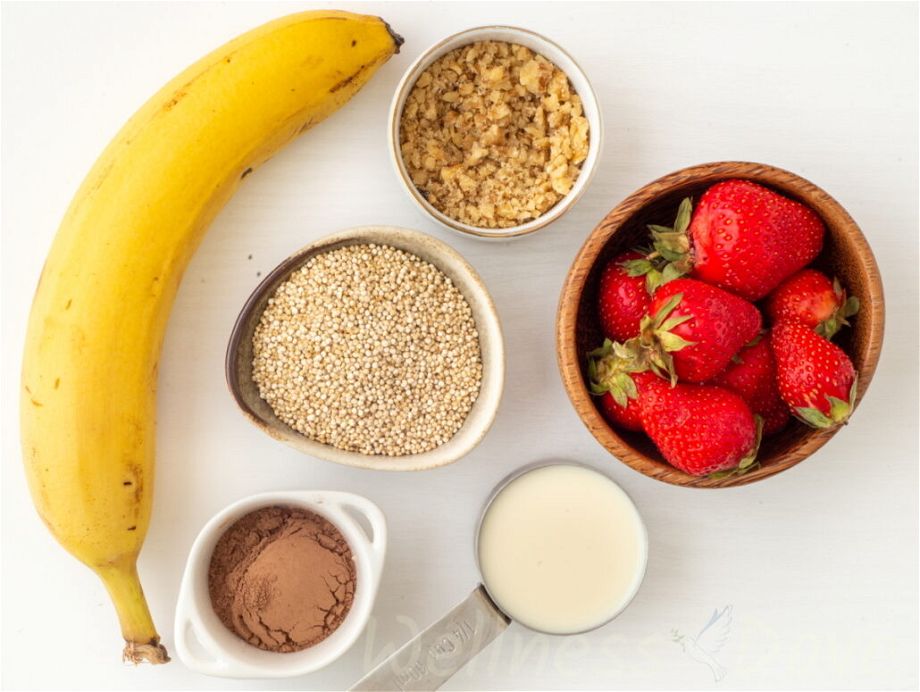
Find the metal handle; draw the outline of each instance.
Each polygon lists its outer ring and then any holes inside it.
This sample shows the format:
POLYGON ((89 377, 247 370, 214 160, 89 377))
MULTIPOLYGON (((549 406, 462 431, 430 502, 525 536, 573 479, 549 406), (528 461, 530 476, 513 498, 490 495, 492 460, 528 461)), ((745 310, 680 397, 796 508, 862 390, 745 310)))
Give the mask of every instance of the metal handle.
POLYGON ((441 619, 420 633, 379 665, 352 687, 352 691, 436 690, 464 665, 507 628, 511 619, 498 609, 480 585, 461 603, 441 619))

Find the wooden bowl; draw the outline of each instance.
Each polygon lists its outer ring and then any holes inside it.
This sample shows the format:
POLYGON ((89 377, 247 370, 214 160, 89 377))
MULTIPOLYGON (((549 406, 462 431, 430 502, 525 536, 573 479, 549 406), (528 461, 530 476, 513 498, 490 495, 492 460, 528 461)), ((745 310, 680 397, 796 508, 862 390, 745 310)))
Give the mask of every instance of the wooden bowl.
POLYGON ((858 376, 857 405, 874 375, 882 344, 884 323, 883 290, 877 263, 861 230, 840 204, 816 185, 788 171, 762 164, 743 162, 717 162, 678 170, 640 188, 615 207, 592 231, 573 262, 562 289, 557 318, 557 359, 566 391, 585 426, 608 451, 629 466, 653 478, 676 485, 713 488, 741 485, 769 477, 799 463, 826 443, 841 428, 819 431, 795 421, 779 434, 764 440, 759 454, 760 466, 747 474, 717 480, 689 475, 666 463, 652 442, 642 434, 614 429, 602 415, 586 384, 586 353, 601 344, 603 338, 596 315, 597 290, 602 269, 611 257, 647 241, 646 223, 671 224, 681 199, 690 195, 696 201, 710 185, 728 178, 749 179, 805 204, 819 214, 827 228, 823 250, 813 265, 832 276, 837 276, 850 293, 861 299, 860 311, 834 340, 852 357, 858 376))
POLYGON ((452 463, 471 451, 483 438, 494 420, 502 393, 504 380, 504 350, 502 330, 493 301, 480 277, 461 255, 445 243, 421 232, 389 226, 364 226, 327 236, 299 250, 281 263, 265 277, 246 302, 237 319, 228 343, 225 366, 228 387, 242 413, 266 434, 304 453, 341 464, 378 470, 424 470, 452 463), (400 456, 372 455, 342 450, 310 439, 281 421, 260 394, 252 375, 252 338, 267 303, 286 279, 314 256, 343 246, 370 243, 391 246, 417 256, 433 265, 451 279, 470 306, 479 336, 482 364, 482 377, 479 395, 461 428, 445 443, 426 452, 400 456))

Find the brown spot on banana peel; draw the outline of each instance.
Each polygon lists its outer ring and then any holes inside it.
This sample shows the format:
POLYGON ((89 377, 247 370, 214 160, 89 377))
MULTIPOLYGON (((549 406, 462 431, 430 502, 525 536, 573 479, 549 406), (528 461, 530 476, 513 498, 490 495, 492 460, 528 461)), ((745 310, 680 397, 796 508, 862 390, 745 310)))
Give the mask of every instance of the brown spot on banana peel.
POLYGON ((178 90, 172 98, 167 102, 163 105, 163 110, 167 112, 171 110, 187 95, 187 91, 184 86, 182 89, 178 90))
MULTIPOLYGON (((372 68, 374 68, 390 59, 390 55, 383 55, 378 58, 362 65, 356 70, 339 82, 337 82, 329 88, 329 93, 333 94, 341 89, 345 88, 359 77, 372 68)), ((399 43, 397 43, 394 53, 399 53, 399 47, 402 43, 402 37, 396 34, 399 39, 399 43)))
POLYGON ((329 93, 334 93, 347 86, 353 81, 363 74, 369 67, 376 63, 369 63, 367 64, 363 64, 353 73, 344 79, 335 84, 329 89, 329 93))

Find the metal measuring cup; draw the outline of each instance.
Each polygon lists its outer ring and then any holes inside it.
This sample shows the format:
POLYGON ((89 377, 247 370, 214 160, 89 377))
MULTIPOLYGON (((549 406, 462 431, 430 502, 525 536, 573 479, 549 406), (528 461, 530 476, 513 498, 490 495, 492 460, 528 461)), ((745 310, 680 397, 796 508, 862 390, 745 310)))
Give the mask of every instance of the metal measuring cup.
MULTIPOLYGON (((479 515, 474 540, 474 554, 481 581, 468 597, 443 617, 421 632, 372 670, 352 687, 353 691, 384 690, 436 690, 507 628, 513 619, 490 594, 479 559, 479 542, 483 521, 496 497, 512 482, 524 475, 539 468, 562 465, 582 467, 605 477, 619 487, 613 480, 591 466, 572 461, 544 461, 530 464, 518 469, 498 483, 489 496, 479 515)), ((644 577, 647 564, 648 540, 644 523, 636 509, 635 515, 641 530, 642 561, 639 567, 640 574, 632 591, 619 609, 603 622, 587 629, 566 634, 579 634, 602 627, 617 617, 634 598, 644 577)), ((533 628, 519 621, 525 627, 541 634, 558 634, 533 628)), ((628 501, 636 508, 630 497, 623 491, 628 501)))

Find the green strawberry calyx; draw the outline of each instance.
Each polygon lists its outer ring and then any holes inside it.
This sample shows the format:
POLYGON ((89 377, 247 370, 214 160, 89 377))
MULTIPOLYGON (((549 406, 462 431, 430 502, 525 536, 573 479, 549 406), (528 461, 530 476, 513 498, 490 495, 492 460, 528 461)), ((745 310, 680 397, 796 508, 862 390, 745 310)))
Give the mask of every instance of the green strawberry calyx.
POLYGON ((671 314, 683 298, 683 293, 678 293, 673 296, 653 315, 645 315, 640 322, 640 333, 638 338, 639 360, 644 366, 660 376, 670 380, 673 387, 678 382, 672 354, 696 343, 686 340, 671 331, 675 328, 693 318, 689 315, 679 316, 671 316, 671 314))
POLYGON ((592 394, 598 396, 609 393, 619 406, 625 408, 628 404, 629 399, 637 399, 638 391, 630 373, 639 372, 645 370, 636 357, 634 345, 627 342, 625 344, 605 339, 602 346, 588 353, 588 367, 589 387, 592 394))
POLYGON ((688 231, 692 215, 692 200, 688 197, 681 200, 673 227, 651 224, 647 226, 651 234, 653 251, 645 258, 654 268, 657 274, 657 287, 689 273, 693 266, 693 254, 688 231))
MULTIPOLYGON (((632 277, 645 276, 645 291, 651 296, 654 292, 663 282, 662 272, 657 267, 654 261, 646 257, 637 259, 627 260, 620 263, 628 276, 632 277)), ((636 250, 644 255, 649 255, 652 251, 646 248, 636 250)))
POLYGON ((642 258, 623 261, 621 265, 630 277, 644 276, 646 290, 651 296, 659 286, 689 273, 693 265, 693 261, 688 230, 692 214, 692 202, 689 197, 683 199, 679 206, 674 225, 670 227, 654 224, 647 225, 651 235, 652 248, 638 248, 637 251, 646 256, 642 258))
POLYGON ((821 336, 829 340, 843 327, 850 325, 848 318, 857 314, 860 307, 860 300, 855 296, 851 296, 847 297, 846 292, 836 277, 833 282, 833 289, 840 305, 827 319, 816 326, 815 331, 821 336))
POLYGON ((760 464, 757 458, 763 435, 764 419, 759 415, 754 414, 754 417, 756 429, 754 442, 751 449, 739 462, 735 467, 712 473, 707 476, 713 480, 719 480, 737 475, 742 475, 758 468, 760 464))
POLYGON ((829 395, 825 395, 830 410, 827 414, 814 407, 797 407, 792 411, 796 417, 809 426, 820 429, 829 429, 847 422, 855 406, 858 377, 854 377, 847 401, 829 395))

